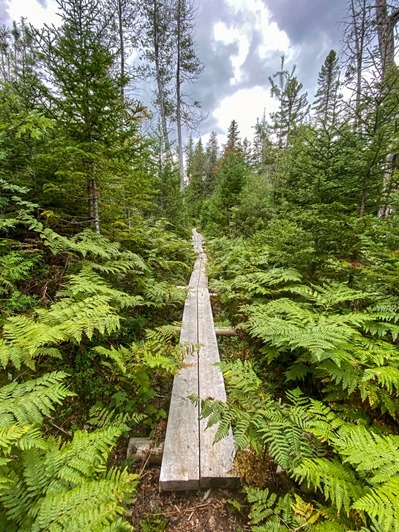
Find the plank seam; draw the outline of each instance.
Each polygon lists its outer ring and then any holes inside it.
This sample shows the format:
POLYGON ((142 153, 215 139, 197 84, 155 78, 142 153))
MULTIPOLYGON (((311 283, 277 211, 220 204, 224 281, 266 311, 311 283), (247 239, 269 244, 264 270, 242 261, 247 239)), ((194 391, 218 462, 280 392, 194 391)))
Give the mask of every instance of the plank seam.
POLYGON ((197 330, 196 339, 197 347, 196 345, 197 359, 197 387, 198 403, 197 408, 198 438, 199 450, 198 454, 199 480, 201 486, 201 443, 200 408, 200 370, 199 357, 200 353, 199 342, 199 289, 201 274, 202 259, 198 255, 199 263, 199 273, 197 281, 196 294, 196 312, 197 330))

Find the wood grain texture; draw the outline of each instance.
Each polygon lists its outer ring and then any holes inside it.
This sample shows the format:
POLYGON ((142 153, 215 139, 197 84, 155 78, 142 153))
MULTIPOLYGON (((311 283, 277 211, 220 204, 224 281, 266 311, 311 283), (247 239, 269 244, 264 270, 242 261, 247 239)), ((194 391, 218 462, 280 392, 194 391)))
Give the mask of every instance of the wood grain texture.
POLYGON ((196 489, 200 488, 199 469, 199 433, 198 408, 190 401, 189 396, 198 394, 198 355, 196 346, 198 337, 197 324, 197 288, 199 277, 200 261, 197 259, 189 284, 189 293, 184 306, 182 328, 180 336, 180 343, 186 346, 186 354, 183 367, 174 379, 165 442, 159 485, 162 491, 174 491, 190 489, 196 489))
POLYGON ((189 399, 190 394, 204 398, 211 397, 225 401, 226 397, 223 379, 220 369, 213 365, 219 361, 219 355, 208 288, 208 282, 205 270, 206 256, 203 251, 201 235, 193 229, 193 246, 198 255, 189 284, 189 292, 184 308, 180 341, 187 349, 184 365, 174 380, 159 484, 162 491, 173 491, 224 486, 237 486, 237 479, 230 473, 233 463, 235 451, 232 434, 214 445, 215 428, 206 429, 206 420, 199 420, 199 405, 195 406, 189 399))

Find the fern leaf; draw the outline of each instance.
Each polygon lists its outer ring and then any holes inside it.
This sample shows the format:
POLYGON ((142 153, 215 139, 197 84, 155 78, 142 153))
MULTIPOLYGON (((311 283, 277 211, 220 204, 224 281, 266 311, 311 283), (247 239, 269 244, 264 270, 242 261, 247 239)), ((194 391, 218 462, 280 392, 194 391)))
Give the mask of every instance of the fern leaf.
POLYGON ((0 388, 0 412, 1 426, 5 427, 11 426, 15 423, 20 427, 31 424, 42 422, 44 416, 49 416, 55 404, 61 404, 64 398, 75 395, 67 389, 63 382, 67 375, 63 372, 53 372, 43 375, 42 377, 20 384, 15 382, 0 388))
POLYGON ((365 382, 372 380, 376 380, 381 386, 387 389, 388 393, 392 394, 394 391, 397 392, 399 391, 399 369, 393 366, 379 366, 375 367, 369 368, 364 371, 362 381, 365 382))
POLYGON ((376 521, 380 529, 384 532, 399 532, 399 503, 398 499, 399 487, 399 475, 396 475, 383 484, 371 489, 367 494, 360 497, 353 503, 353 508, 360 511, 363 511, 376 521))
MULTIPOLYGON (((73 532, 77 532, 97 530, 102 530, 125 513, 122 503, 130 499, 131 495, 135 488, 136 477, 126 472, 116 474, 112 471, 103 479, 86 481, 80 485, 68 491, 48 494, 45 498, 33 507, 30 513, 34 518, 31 528, 31 532, 38 532, 44 530, 67 530, 73 532)), ((124 530, 134 529, 124 524, 124 530)))
POLYGON ((315 488, 321 490, 327 500, 331 500, 339 513, 342 508, 349 514, 352 503, 362 495, 363 489, 363 485, 356 477, 352 469, 336 459, 330 461, 326 458, 317 458, 315 459, 305 459, 294 471, 296 479, 305 480, 315 488))

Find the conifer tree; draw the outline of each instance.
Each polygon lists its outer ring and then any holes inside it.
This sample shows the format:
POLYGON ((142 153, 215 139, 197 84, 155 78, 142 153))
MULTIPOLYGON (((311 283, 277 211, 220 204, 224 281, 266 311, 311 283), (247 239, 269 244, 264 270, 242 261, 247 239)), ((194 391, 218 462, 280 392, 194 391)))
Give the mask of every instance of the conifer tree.
POLYGON ((98 0, 60 0, 59 5, 61 10, 62 24, 59 28, 46 26, 38 36, 45 68, 51 84, 50 98, 53 116, 57 118, 58 128, 57 136, 60 142, 58 147, 59 165, 58 175, 63 176, 75 183, 75 194, 83 200, 85 186, 88 201, 89 223, 96 232, 100 232, 99 198, 101 187, 109 177, 108 169, 116 154, 120 152, 127 138, 139 141, 134 105, 126 109, 121 99, 121 90, 124 80, 113 75, 117 57, 113 52, 108 33, 108 19, 104 16, 102 3, 98 0))
POLYGON ((51 126, 51 121, 45 117, 47 98, 47 91, 40 77, 38 51, 35 45, 31 30, 22 20, 19 24, 14 22, 11 30, 5 27, 1 28, 0 43, 0 93, 1 97, 0 118, 2 133, 2 147, 8 155, 2 161, 3 176, 7 177, 10 181, 30 188, 30 199, 37 202, 40 194, 40 156, 45 148, 47 132, 51 126))
POLYGON ((192 174, 193 163, 194 145, 194 141, 192 136, 190 133, 188 142, 185 148, 186 158, 186 174, 189 182, 192 174))
POLYGON ((216 132, 212 131, 209 138, 205 148, 205 185, 207 197, 211 194, 214 188, 215 184, 216 168, 217 162, 219 158, 219 148, 217 136, 216 132))
POLYGON ((304 122, 308 114, 309 108, 307 97, 307 93, 302 92, 303 85, 298 80, 295 75, 295 65, 290 72, 284 68, 285 57, 282 56, 280 70, 275 73, 269 80, 271 84, 271 95, 279 100, 279 108, 275 113, 271 113, 271 117, 276 137, 276 147, 274 156, 273 169, 271 176, 274 204, 282 198, 284 191, 284 181, 286 177, 287 170, 285 162, 287 158, 288 149, 294 144, 296 133, 304 122), (277 77, 277 84, 275 80, 277 77))
POLYGON ((313 105, 313 109, 315 113, 316 121, 326 128, 335 127, 337 118, 339 97, 339 85, 340 87, 339 74, 338 58, 335 51, 331 50, 327 56, 324 63, 321 68, 318 78, 318 87, 313 105))
POLYGON ((188 205, 191 214, 195 219, 199 216, 203 202, 206 196, 206 156, 201 138, 200 138, 194 148, 191 159, 191 166, 189 182, 187 194, 189 200, 188 205))
POLYGON ((237 121, 233 119, 230 124, 228 129, 227 136, 227 143, 226 148, 232 151, 236 151, 242 149, 242 145, 241 140, 239 136, 240 135, 240 131, 238 129, 238 125, 237 121))
POLYGON ((144 69, 145 73, 156 81, 155 103, 159 110, 164 147, 164 151, 170 156, 171 153, 170 129, 168 123, 175 113, 175 107, 171 84, 173 78, 175 65, 174 58, 174 51, 175 47, 173 31, 174 25, 172 6, 172 0, 143 0, 140 5, 142 21, 141 38, 141 44, 143 51, 143 58, 146 62, 144 69))
POLYGON ((271 134, 271 126, 268 124, 265 113, 264 113, 261 119, 257 119, 257 123, 254 127, 254 136, 253 143, 252 162, 253 170, 257 173, 266 173, 267 169, 270 167, 271 163, 272 142, 270 132, 271 134))
POLYGON ((183 123, 189 126, 196 120, 192 113, 195 109, 200 107, 199 102, 194 102, 190 105, 184 94, 183 89, 184 83, 192 83, 199 76, 203 69, 203 66, 196 52, 193 36, 194 28, 194 6, 191 0, 175 0, 175 14, 176 64, 175 79, 176 101, 176 119, 179 163, 180 173, 180 188, 183 192, 184 185, 183 135, 182 134, 183 123))
POLYGON ((309 109, 307 97, 307 93, 302 93, 303 84, 299 82, 295 74, 296 67, 294 66, 290 72, 284 69, 284 55, 281 59, 281 69, 269 78, 271 85, 271 95, 278 98, 279 102, 279 110, 271 115, 278 138, 278 148, 280 149, 289 147, 292 139, 291 138, 298 126, 303 123, 308 113, 309 109), (278 84, 273 80, 278 77, 278 84))

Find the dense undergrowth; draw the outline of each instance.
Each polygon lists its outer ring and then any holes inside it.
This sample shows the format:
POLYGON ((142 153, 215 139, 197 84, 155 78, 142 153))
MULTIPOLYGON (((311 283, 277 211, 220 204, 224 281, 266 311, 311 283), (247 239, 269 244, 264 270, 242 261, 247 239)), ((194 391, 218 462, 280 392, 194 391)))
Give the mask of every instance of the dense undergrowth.
POLYGON ((399 505, 397 499, 399 476, 398 388, 399 384, 399 311, 397 238, 386 230, 395 226, 397 219, 394 215, 389 221, 374 219, 359 239, 356 264, 340 258, 331 259, 310 274, 308 264, 303 258, 306 251, 289 232, 258 232, 249 238, 218 238, 209 242, 212 259, 210 265, 211 286, 219 293, 219 305, 241 336, 230 352, 230 360, 221 363, 229 396, 228 403, 204 402, 202 411, 211 423, 218 423, 218 438, 223 437, 232 424, 238 449, 254 449, 260 457, 268 456, 272 475, 281 467, 290 481, 279 487, 265 480, 263 488, 247 485, 253 530, 357 530, 390 531, 399 529, 399 505), (389 234, 390 246, 378 239, 382 233, 389 234))
POLYGON ((123 230, 123 245, 87 230, 70 237, 64 236, 45 226, 33 215, 36 206, 25 200, 26 190, 2 181, 3 214, 0 221, 1 276, 1 317, 0 356, 2 368, 0 379, 0 529, 5 531, 62 530, 131 530, 124 517, 128 503, 132 502, 137 484, 137 477, 127 469, 107 464, 111 453, 121 436, 129 436, 132 427, 148 435, 166 415, 170 379, 181 363, 181 354, 171 327, 165 326, 179 319, 186 291, 175 287, 184 283, 190 270, 191 252, 187 243, 166 229, 161 222, 153 224, 143 222, 133 230, 123 230))

